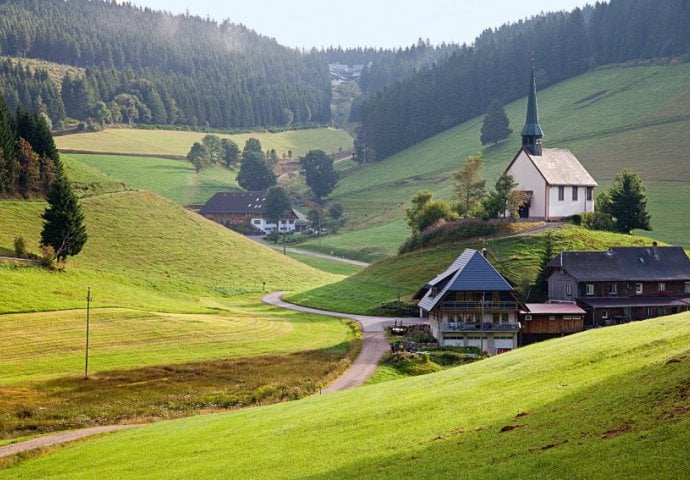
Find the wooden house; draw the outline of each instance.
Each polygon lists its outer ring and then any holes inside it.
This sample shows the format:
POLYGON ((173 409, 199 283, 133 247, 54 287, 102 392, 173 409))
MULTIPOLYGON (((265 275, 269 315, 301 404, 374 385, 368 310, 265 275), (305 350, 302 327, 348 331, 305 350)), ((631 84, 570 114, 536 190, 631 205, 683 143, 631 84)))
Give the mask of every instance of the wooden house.
POLYGON ((564 301, 575 302, 586 311, 586 325, 593 326, 609 325, 676 313, 690 309, 690 260, 681 247, 660 247, 655 244, 647 247, 614 247, 606 251, 563 251, 548 264, 548 275, 549 297, 552 301, 564 301))
POLYGON ((300 227, 308 223, 305 216, 293 208, 285 212, 282 218, 276 223, 269 222, 264 215, 263 206, 265 199, 265 191, 241 191, 239 192, 218 192, 209 199, 199 212, 203 216, 226 226, 242 226, 254 228, 257 233, 269 233, 276 231, 283 233, 288 233, 300 230, 300 227))
POLYGON ((512 285, 502 276, 480 252, 467 248, 445 271, 431 280, 418 291, 414 298, 418 300, 421 316, 429 316, 432 334, 441 345, 474 346, 491 353, 496 353, 517 348, 519 327, 518 314, 520 310, 525 308, 512 285))
POLYGON ((520 312, 520 321, 521 325, 520 336, 520 346, 532 343, 584 331, 584 325, 585 311, 574 303, 546 303, 540 304, 526 303, 526 309, 520 312))
POLYGON ((577 159, 573 153, 565 149, 544 149, 542 145, 543 132, 539 124, 537 103, 535 74, 532 68, 526 122, 521 134, 522 138, 522 146, 503 174, 511 175, 518 185, 517 189, 526 193, 526 201, 519 212, 521 218, 542 218, 547 220, 558 219, 576 214, 594 212, 594 191, 597 183, 577 159))

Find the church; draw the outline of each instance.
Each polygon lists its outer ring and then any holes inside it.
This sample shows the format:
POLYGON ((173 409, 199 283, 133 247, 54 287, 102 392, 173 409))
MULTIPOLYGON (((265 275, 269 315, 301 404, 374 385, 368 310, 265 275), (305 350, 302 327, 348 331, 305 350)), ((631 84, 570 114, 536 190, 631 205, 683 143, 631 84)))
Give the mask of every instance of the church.
POLYGON ((520 218, 555 220, 577 214, 594 212, 594 189, 598 184, 581 164, 572 152, 566 149, 553 148, 549 149, 542 147, 543 132, 539 124, 537 102, 535 73, 532 67, 529 90, 526 123, 521 133, 523 145, 505 171, 504 175, 511 175, 517 184, 517 189, 525 192, 527 200, 520 210, 520 218))

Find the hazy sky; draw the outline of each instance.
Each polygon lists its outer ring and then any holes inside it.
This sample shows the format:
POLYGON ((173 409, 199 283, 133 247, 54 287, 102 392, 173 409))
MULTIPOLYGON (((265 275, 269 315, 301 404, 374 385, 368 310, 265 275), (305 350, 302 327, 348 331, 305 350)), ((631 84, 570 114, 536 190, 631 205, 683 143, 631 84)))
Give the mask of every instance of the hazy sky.
POLYGON ((130 0, 133 4, 176 13, 188 13, 218 20, 229 19, 234 23, 241 23, 257 32, 276 39, 280 44, 291 47, 306 48, 339 45, 345 47, 359 46, 392 47, 409 46, 419 38, 428 39, 435 44, 443 42, 471 43, 482 30, 546 11, 568 10, 594 2, 581 0, 340 0, 232 0, 225 1, 207 0, 130 0))

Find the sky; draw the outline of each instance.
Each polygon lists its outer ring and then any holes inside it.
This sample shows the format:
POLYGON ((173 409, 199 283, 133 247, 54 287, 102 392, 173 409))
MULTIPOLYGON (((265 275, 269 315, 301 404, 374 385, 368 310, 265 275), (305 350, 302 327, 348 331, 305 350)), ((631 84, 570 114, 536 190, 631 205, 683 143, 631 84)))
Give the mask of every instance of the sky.
POLYGON ((594 1, 571 0, 337 0, 227 0, 129 0, 132 4, 175 13, 188 13, 221 21, 227 19, 234 23, 240 23, 266 36, 275 38, 281 45, 306 49, 332 46, 353 47, 361 46, 389 48, 410 46, 421 38, 434 44, 447 43, 471 43, 484 30, 544 12, 563 10, 568 11, 594 1))

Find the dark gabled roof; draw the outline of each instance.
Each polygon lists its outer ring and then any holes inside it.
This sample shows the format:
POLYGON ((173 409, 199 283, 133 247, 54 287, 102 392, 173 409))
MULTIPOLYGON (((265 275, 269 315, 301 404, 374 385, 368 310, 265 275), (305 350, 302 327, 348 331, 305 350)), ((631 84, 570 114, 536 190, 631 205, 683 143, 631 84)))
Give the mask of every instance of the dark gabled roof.
POLYGON ((578 281, 668 281, 681 280, 690 281, 690 261, 682 248, 677 246, 661 247, 647 246, 649 247, 613 247, 606 251, 564 251, 548 263, 548 267, 552 270, 562 269, 578 281))
POLYGON ((432 310, 448 291, 514 291, 513 287, 491 264, 480 252, 472 249, 465 249, 461 255, 449 266, 447 270, 430 281, 417 294, 424 292, 423 297, 419 303, 420 307, 428 311, 432 310))
POLYGON ((212 196, 202 208, 199 213, 204 214, 249 214, 260 213, 264 210, 262 208, 265 198, 265 192, 261 191, 250 191, 244 192, 219 192, 212 196))

